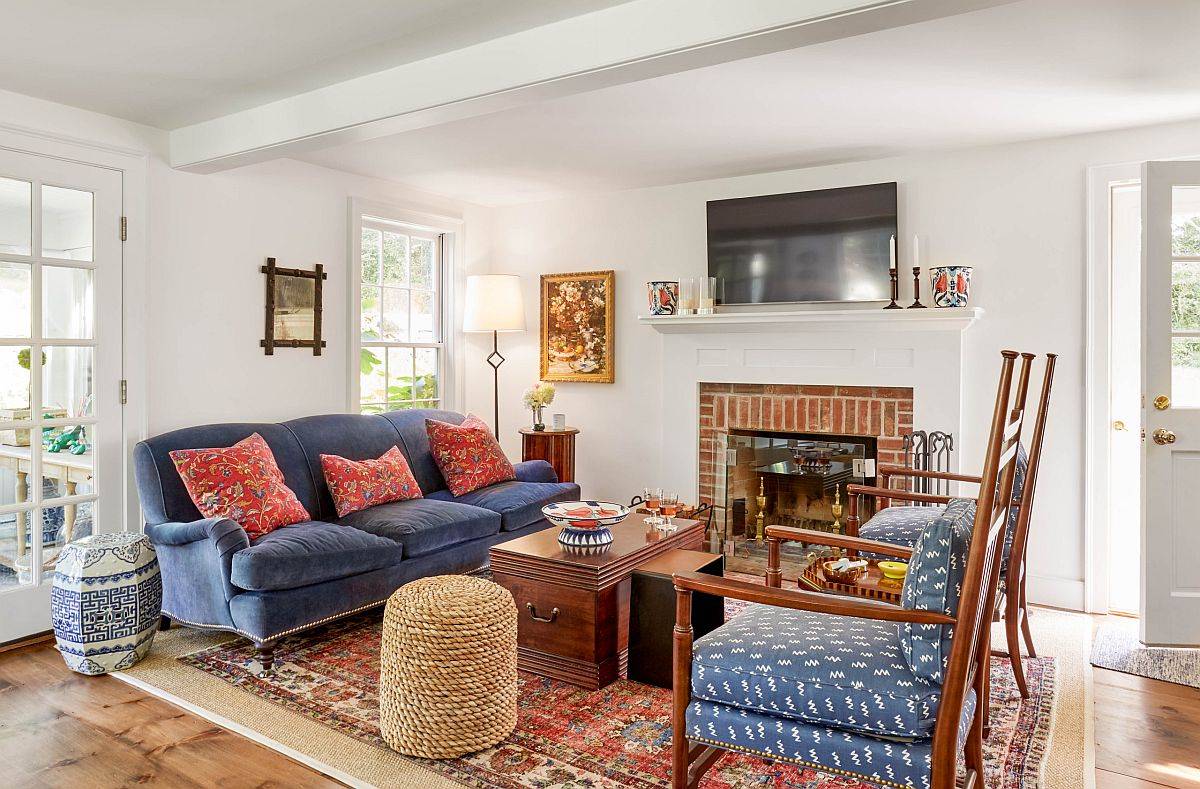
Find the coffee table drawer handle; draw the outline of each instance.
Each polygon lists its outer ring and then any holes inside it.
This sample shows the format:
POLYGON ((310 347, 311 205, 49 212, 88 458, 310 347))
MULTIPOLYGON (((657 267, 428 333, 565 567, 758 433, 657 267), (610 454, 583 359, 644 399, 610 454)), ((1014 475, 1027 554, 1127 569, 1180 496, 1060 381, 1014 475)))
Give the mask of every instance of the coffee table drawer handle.
POLYGON ((527 602, 526 605, 532 619, 539 622, 550 623, 554 622, 560 610, 556 607, 553 608, 549 617, 542 617, 537 614, 535 605, 531 602, 527 602))

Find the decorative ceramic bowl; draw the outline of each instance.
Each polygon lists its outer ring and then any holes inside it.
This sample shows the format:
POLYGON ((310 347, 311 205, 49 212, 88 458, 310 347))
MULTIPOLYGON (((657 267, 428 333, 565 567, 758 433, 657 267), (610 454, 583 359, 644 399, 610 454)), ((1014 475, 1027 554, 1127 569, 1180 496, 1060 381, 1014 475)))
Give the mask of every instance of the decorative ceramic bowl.
POLYGON ((877 563, 881 572, 886 578, 897 579, 901 579, 905 578, 908 570, 908 564, 904 562, 894 561, 881 561, 877 563))
POLYGON ((828 580, 836 583, 851 584, 857 583, 866 573, 868 567, 864 566, 854 567, 847 570, 835 570, 831 568, 840 560, 835 559, 823 562, 822 567, 825 576, 828 580))
POLYGON ((610 527, 624 520, 629 514, 629 508, 617 503, 594 501, 568 501, 549 504, 542 508, 542 514, 555 525, 562 527, 558 540, 561 544, 574 547, 592 547, 611 543, 613 539, 610 527))

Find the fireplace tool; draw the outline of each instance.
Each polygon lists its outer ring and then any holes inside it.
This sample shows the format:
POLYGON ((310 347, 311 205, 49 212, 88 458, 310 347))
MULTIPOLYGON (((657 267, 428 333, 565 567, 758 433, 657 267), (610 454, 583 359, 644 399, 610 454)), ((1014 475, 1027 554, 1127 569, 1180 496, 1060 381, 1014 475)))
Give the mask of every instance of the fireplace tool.
MULTIPOLYGON (((950 455, 954 448, 953 435, 943 431, 915 431, 903 436, 903 445, 907 467, 916 470, 927 470, 947 472, 950 470, 950 455)), ((915 492, 949 495, 949 481, 919 477, 912 480, 915 492)))

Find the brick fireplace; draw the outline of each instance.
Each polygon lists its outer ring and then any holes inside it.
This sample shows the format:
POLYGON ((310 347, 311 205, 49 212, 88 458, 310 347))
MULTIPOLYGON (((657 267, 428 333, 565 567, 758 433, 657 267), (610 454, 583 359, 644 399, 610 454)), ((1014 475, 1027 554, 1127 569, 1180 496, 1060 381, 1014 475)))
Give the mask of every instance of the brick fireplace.
POLYGON ((880 463, 903 463, 903 435, 913 429, 913 389, 908 387, 838 386, 819 385, 716 383, 701 382, 699 392, 699 497, 702 502, 719 504, 717 493, 724 464, 722 455, 730 429, 773 431, 795 433, 863 436, 876 438, 877 458, 880 463))

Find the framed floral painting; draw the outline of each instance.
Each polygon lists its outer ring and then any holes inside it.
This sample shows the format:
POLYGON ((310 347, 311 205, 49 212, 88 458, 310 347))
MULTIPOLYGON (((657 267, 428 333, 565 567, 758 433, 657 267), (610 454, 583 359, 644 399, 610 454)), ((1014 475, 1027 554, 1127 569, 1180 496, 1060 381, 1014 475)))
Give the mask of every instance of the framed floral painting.
POLYGON ((603 271, 542 275, 541 280, 541 324, 540 377, 543 381, 566 382, 614 383, 614 352, 614 271, 603 271))

